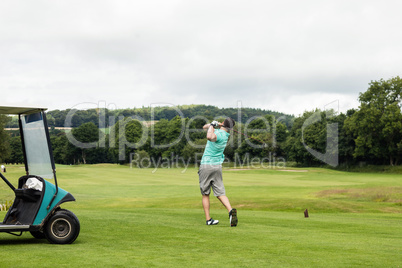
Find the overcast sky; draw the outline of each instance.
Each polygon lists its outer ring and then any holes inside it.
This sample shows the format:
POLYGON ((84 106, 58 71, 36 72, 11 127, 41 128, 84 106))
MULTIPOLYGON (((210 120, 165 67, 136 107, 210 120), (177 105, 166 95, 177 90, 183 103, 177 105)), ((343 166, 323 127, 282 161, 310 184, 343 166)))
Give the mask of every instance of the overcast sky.
POLYGON ((387 79, 400 75, 402 70, 402 1, 360 1, 347 0, 326 1, 212 0, 195 1, 163 0, 136 1, 132 0, 63 1, 45 0, 25 1, 1 0, 0 5, 0 105, 19 105, 44 106, 52 110, 84 106, 79 103, 103 103, 114 108, 128 108, 156 105, 206 104, 221 107, 255 107, 297 115, 306 110, 323 109, 338 99, 341 112, 358 106, 358 93, 366 91, 371 80, 387 79))

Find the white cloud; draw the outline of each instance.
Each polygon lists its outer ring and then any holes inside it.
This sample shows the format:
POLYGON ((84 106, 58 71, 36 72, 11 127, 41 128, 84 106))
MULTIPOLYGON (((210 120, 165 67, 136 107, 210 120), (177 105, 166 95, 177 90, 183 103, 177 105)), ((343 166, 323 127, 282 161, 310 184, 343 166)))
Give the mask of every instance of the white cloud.
POLYGON ((121 108, 146 106, 158 102, 177 104, 208 104, 235 108, 239 99, 245 106, 258 107, 297 115, 304 111, 320 107, 338 98, 343 111, 357 106, 358 93, 366 90, 370 81, 397 76, 402 68, 402 33, 399 28, 402 22, 402 18, 399 14, 402 4, 398 1, 242 1, 207 0, 202 2, 188 1, 96 1, 43 1, 1 1, 0 6, 0 88, 3 106, 18 103, 46 106, 52 109, 65 109, 82 102, 96 102, 103 100, 121 108))

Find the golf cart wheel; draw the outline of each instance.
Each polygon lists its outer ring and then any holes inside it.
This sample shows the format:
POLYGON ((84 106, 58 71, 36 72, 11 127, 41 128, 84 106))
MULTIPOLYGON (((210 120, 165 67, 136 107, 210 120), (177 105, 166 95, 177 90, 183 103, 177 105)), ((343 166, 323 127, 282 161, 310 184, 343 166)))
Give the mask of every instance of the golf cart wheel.
POLYGON ((46 238, 45 234, 41 231, 30 231, 31 235, 35 238, 38 239, 42 239, 46 238))
POLYGON ((56 212, 49 220, 46 225, 44 231, 46 237, 49 242, 55 244, 70 244, 74 242, 78 236, 80 231, 80 224, 78 218, 71 212, 67 210, 62 210, 56 212))

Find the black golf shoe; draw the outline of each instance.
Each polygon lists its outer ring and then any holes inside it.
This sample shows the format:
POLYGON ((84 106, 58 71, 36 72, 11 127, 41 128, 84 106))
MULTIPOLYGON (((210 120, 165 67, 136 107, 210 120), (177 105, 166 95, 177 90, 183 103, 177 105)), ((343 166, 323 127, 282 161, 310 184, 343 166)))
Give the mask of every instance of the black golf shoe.
POLYGON ((234 208, 229 212, 230 226, 232 227, 236 227, 238 222, 237 214, 237 210, 234 208))

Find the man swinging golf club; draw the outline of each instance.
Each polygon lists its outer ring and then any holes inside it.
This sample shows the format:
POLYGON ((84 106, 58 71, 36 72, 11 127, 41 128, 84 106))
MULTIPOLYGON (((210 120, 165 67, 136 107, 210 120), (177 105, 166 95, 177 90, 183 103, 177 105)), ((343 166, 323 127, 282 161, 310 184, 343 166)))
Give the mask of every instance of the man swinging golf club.
POLYGON ((228 139, 230 135, 229 132, 235 124, 235 121, 231 118, 226 118, 222 124, 214 120, 212 123, 204 125, 203 129, 207 129, 207 144, 205 148, 200 167, 198 172, 199 176, 200 190, 201 190, 203 207, 205 214, 207 225, 215 225, 219 223, 219 221, 215 220, 210 217, 210 201, 209 196, 212 187, 215 196, 216 196, 229 212, 230 225, 233 227, 237 226, 237 222, 238 222, 236 209, 232 208, 228 199, 225 194, 225 189, 222 178, 222 164, 224 160, 224 156, 223 152, 227 144, 228 139))

